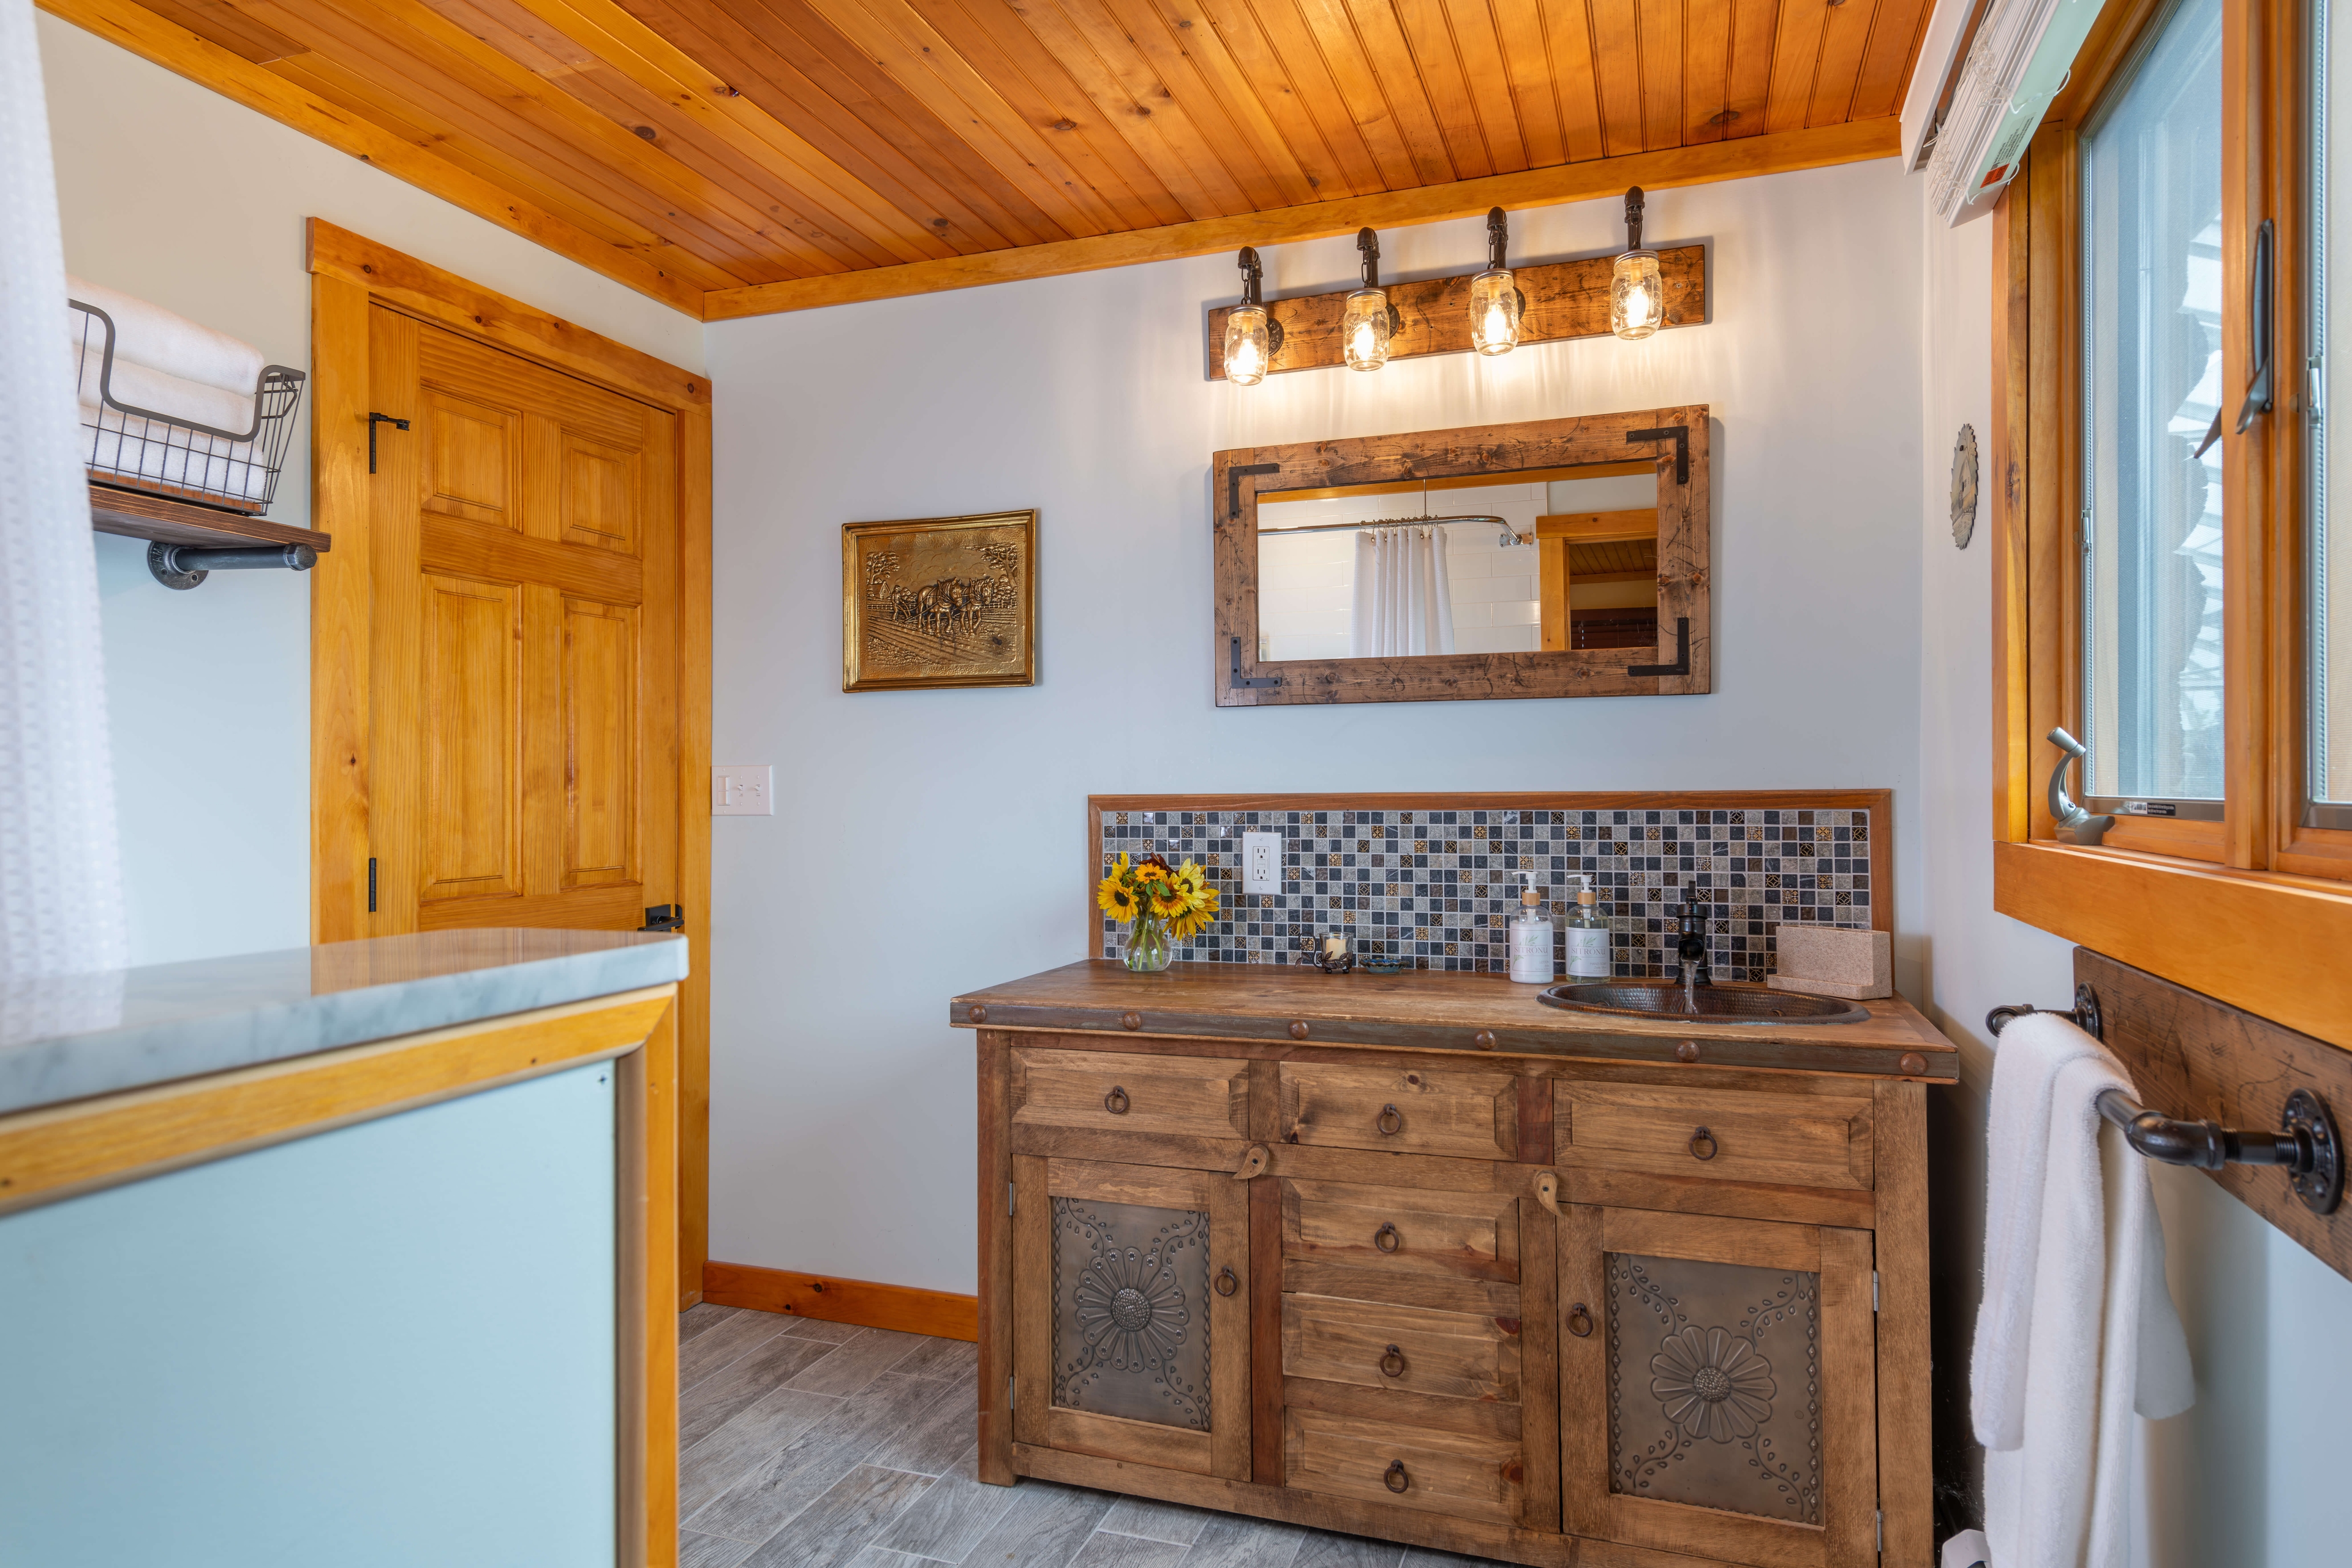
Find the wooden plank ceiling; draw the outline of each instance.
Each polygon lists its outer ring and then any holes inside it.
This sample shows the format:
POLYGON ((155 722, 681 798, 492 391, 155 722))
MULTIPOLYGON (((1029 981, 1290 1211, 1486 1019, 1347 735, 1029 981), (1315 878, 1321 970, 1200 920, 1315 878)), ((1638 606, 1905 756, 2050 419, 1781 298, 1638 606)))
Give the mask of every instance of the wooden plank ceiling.
POLYGON ((1929 0, 41 0, 46 8, 698 316, 712 319, 1272 242, 1505 206, 1888 154, 1929 0))

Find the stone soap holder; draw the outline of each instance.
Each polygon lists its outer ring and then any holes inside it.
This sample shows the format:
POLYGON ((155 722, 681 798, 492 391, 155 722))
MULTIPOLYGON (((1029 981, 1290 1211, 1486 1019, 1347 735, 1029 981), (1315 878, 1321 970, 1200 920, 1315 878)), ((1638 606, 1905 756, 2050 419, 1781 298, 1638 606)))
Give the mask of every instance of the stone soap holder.
POLYGON ((1892 996, 1890 934, 1880 931, 1785 923, 1775 927, 1777 970, 1767 978, 1770 988, 1811 994, 1855 1000, 1892 996))

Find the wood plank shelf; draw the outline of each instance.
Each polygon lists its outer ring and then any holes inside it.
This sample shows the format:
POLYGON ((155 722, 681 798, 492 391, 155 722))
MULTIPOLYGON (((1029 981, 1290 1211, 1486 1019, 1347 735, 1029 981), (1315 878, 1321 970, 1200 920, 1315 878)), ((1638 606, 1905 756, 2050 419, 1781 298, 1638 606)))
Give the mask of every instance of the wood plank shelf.
POLYGON ((89 486, 93 528, 97 531, 174 544, 217 547, 300 544, 324 554, 332 547, 330 534, 268 521, 263 518, 154 493, 120 489, 93 482, 89 486))

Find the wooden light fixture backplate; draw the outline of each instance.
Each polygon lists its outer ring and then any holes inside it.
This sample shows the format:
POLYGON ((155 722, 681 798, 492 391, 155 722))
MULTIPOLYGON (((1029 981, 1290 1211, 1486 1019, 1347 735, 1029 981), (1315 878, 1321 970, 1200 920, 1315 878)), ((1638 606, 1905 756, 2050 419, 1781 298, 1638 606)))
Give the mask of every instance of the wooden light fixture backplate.
MULTIPOLYGON (((1524 301, 1520 345, 1607 334, 1613 256, 1511 269, 1524 301)), ((1398 323, 1391 341, 1389 360, 1472 352, 1468 307, 1473 272, 1458 276, 1384 286, 1398 323)), ((1343 364, 1341 331, 1348 289, 1267 302, 1265 310, 1282 330, 1280 344, 1269 358, 1270 374, 1343 364)), ((1707 319, 1706 247, 1694 245, 1658 250, 1664 289, 1666 328, 1697 324, 1707 319)), ((1223 363, 1225 324, 1235 305, 1210 310, 1206 327, 1205 370, 1209 380, 1225 379, 1223 363)))

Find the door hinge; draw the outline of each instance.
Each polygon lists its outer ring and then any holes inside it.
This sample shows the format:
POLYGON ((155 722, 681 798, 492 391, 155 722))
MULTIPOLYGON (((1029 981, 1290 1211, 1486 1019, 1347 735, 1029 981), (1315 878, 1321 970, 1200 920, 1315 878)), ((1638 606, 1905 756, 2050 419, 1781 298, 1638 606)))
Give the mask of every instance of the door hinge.
POLYGON ((367 863, 367 910, 371 913, 377 912, 377 858, 370 857, 367 863))
POLYGON ((1007 1216, 1014 1215, 1017 1188, 1013 1183, 1008 1182, 1007 1186, 1007 1216))
POLYGON ((1873 1270, 1873 1310, 1874 1314, 1879 1311, 1880 1293, 1880 1279, 1878 1271, 1873 1270))

